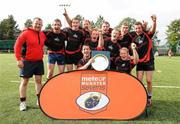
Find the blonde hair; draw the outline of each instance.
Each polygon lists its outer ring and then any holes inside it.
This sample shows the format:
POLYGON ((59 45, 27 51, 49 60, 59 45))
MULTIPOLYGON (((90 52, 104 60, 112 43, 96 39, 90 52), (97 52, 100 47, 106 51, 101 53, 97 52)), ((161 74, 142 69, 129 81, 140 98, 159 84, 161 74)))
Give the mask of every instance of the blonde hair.
POLYGON ((118 51, 121 52, 121 50, 125 50, 129 55, 129 51, 128 48, 124 47, 123 47, 118 51))

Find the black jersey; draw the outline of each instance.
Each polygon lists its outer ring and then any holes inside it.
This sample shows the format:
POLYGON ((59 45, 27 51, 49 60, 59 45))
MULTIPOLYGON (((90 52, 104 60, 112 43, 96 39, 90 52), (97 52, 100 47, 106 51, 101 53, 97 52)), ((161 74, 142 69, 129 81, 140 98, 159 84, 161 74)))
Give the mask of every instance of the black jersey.
POLYGON ((131 71, 131 60, 123 60, 119 57, 117 57, 115 61, 116 69, 116 70, 121 72, 130 73, 131 71))
POLYGON ((83 31, 85 39, 88 38, 90 38, 91 37, 91 33, 89 29, 89 31, 84 28, 83 29, 80 25, 79 29, 82 31, 83 31))
POLYGON ((61 32, 57 34, 53 32, 49 31, 50 32, 44 32, 46 36, 46 39, 45 44, 48 48, 48 50, 55 51, 60 51, 65 49, 65 43, 66 37, 67 39, 65 32, 64 34, 62 30, 61 32))
MULTIPOLYGON (((84 66, 90 59, 91 58, 87 59, 82 58, 78 63, 77 66, 77 68, 84 66)), ((92 69, 91 63, 87 68, 88 69, 92 69)))
POLYGON ((115 57, 119 56, 119 50, 121 47, 119 43, 114 43, 110 40, 106 40, 108 41, 104 41, 104 48, 106 51, 110 51, 110 57, 115 57))
POLYGON ((137 46, 137 50, 139 57, 139 62, 147 62, 154 59, 152 48, 152 42, 151 37, 152 39, 153 34, 147 33, 144 32, 140 35, 136 35, 133 40, 133 41, 137 46))
POLYGON ((125 47, 129 49, 130 51, 130 46, 132 42, 133 37, 132 37, 130 33, 128 33, 124 35, 122 39, 118 40, 118 44, 119 43, 121 47, 125 47))
POLYGON ((67 37, 67 41, 66 52, 73 52, 77 53, 74 51, 76 51, 80 52, 81 50, 81 46, 83 45, 85 37, 84 34, 85 33, 81 30, 80 29, 76 31, 71 29, 72 28, 66 28, 62 30, 66 33, 67 37))
POLYGON ((89 38, 87 38, 84 43, 85 44, 89 45, 90 49, 93 50, 97 50, 98 45, 98 41, 94 42, 89 38))
POLYGON ((116 69, 115 62, 115 58, 119 56, 119 49, 122 47, 118 44, 120 43, 114 43, 110 40, 106 41, 104 43, 104 48, 106 51, 110 51, 110 59, 111 63, 110 64, 110 68, 111 70, 115 70, 116 69))
POLYGON ((86 31, 88 30, 83 29, 85 37, 86 38, 90 38, 91 36, 91 35, 90 31, 86 31))
POLYGON ((111 34, 110 33, 101 34, 103 35, 103 38, 104 40, 109 39, 111 38, 111 34))

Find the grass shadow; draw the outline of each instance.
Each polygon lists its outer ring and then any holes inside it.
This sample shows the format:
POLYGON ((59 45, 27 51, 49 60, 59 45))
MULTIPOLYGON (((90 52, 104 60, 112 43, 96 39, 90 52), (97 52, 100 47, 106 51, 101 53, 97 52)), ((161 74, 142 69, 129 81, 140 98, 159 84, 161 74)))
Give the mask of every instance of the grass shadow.
POLYGON ((144 113, 139 117, 136 119, 140 121, 142 120, 145 121, 173 121, 180 122, 180 117, 179 119, 180 111, 180 101, 176 101, 160 100, 153 100, 153 104, 150 108, 149 113, 149 117, 145 116, 145 113, 144 113))
POLYGON ((27 106, 27 110, 36 109, 40 109, 39 106, 27 106))

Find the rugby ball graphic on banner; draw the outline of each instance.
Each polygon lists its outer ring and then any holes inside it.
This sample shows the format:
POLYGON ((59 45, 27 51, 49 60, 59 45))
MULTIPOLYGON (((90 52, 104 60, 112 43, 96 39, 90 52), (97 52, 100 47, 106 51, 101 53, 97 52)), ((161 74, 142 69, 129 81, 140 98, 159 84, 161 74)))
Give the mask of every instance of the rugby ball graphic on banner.
POLYGON ((57 119, 105 119, 124 120, 133 119, 141 115, 145 111, 147 102, 147 95, 146 90, 143 84, 137 79, 134 76, 114 71, 107 71, 85 70, 81 70, 77 71, 74 71, 66 73, 60 74, 47 81, 41 90, 39 100, 40 109, 41 109, 43 113, 49 117, 57 119))
POLYGON ((106 106, 109 102, 109 100, 107 96, 99 92, 88 92, 84 94, 82 94, 82 95, 78 97, 77 102, 77 103, 82 109, 94 111, 92 110, 98 110, 106 106))

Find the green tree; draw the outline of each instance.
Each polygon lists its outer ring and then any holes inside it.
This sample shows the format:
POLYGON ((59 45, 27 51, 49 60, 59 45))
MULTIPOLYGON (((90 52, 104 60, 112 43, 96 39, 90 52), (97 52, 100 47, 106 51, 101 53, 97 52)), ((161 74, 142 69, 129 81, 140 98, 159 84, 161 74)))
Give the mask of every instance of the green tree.
POLYGON ((27 28, 32 27, 32 23, 33 23, 31 19, 27 19, 25 23, 24 22, 24 27, 27 28))
POLYGON ((50 23, 46 25, 45 30, 49 30, 53 28, 52 27, 50 23))
POLYGON ((180 19, 177 19, 173 21, 169 24, 171 25, 166 26, 168 27, 167 32, 166 30, 167 39, 170 49, 172 49, 172 52, 176 53, 176 49, 179 44, 180 46, 180 19))
POLYGON ((156 31, 153 36, 152 38, 153 44, 153 51, 154 53, 158 51, 158 47, 160 42, 160 38, 159 40, 158 38, 157 34, 158 36, 158 31, 156 31))
POLYGON ((99 15, 99 18, 98 16, 97 20, 94 25, 95 27, 100 29, 102 25, 105 20, 103 16, 99 15))
POLYGON ((16 21, 15 21, 13 16, 11 15, 9 15, 7 19, 3 19, 0 23, 0 39, 3 40, 16 39, 16 38, 18 34, 17 33, 19 32, 18 25, 16 25, 16 21))
POLYGON ((91 23, 91 28, 95 28, 95 24, 92 20, 91 23))
POLYGON ((0 22, 0 40, 3 40, 5 36, 4 37, 5 34, 4 33, 6 29, 5 23, 4 22, 0 22))
POLYGON ((77 19, 80 21, 80 25, 82 28, 84 17, 80 15, 76 15, 75 18, 79 18, 77 19))
POLYGON ((133 26, 136 22, 136 19, 128 17, 125 18, 121 21, 120 22, 116 27, 116 28, 120 29, 120 27, 121 27, 123 23, 127 23, 129 26, 129 31, 133 31, 134 29, 133 30, 133 26))

